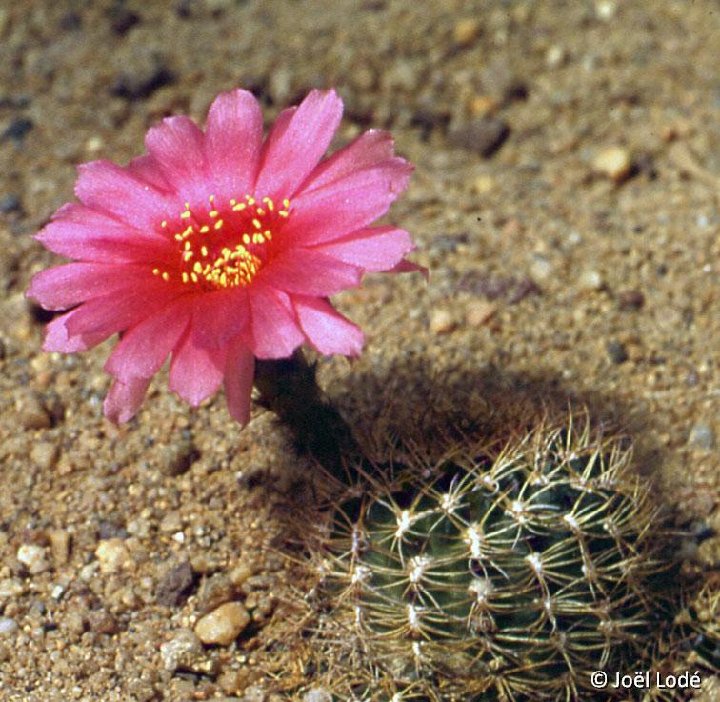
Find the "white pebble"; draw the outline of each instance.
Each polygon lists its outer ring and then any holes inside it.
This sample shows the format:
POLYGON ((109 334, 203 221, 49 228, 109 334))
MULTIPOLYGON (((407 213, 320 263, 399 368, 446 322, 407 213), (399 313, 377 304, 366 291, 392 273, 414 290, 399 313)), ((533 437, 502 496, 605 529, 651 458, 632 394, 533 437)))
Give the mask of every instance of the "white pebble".
POLYGON ((95 554, 100 566, 101 573, 115 573, 125 568, 132 563, 129 551, 121 538, 111 538, 106 540, 101 541, 96 549, 95 554))
POLYGON ((18 624, 14 619, 7 617, 0 617, 0 636, 2 636, 14 633, 18 628, 18 624))
POLYGON ((210 644, 227 645, 231 644, 250 622, 250 615, 242 604, 238 602, 230 602, 222 605, 200 619, 195 626, 195 633, 204 644, 210 644))
POLYGON ((603 288, 604 282, 601 274, 596 270, 590 269, 584 271, 581 275, 579 283, 582 288, 586 290, 599 290, 603 288))
POLYGON ((200 654, 202 651, 202 646, 200 641, 196 635, 190 630, 184 629, 176 633, 172 640, 165 643, 160 646, 160 652, 165 670, 173 673, 179 667, 181 660, 189 655, 200 654))
POLYGON ((24 544, 19 547, 16 556, 17 560, 25 566, 30 574, 37 574, 47 571, 50 567, 50 563, 47 557, 47 549, 35 544, 24 544))
POLYGON ((593 169, 598 172, 608 177, 616 183, 621 183, 630 175, 632 168, 632 160, 631 155, 628 149, 621 147, 611 147, 598 152, 593 160, 593 169))
POLYGON ((557 45, 553 45, 547 50, 545 59, 546 65, 550 68, 556 68, 561 66, 566 61, 566 53, 563 47, 557 45))
POLYGON ((430 323, 430 331, 434 334, 445 334, 450 332, 456 327, 452 315, 449 311, 442 309, 438 309, 431 312, 430 323))

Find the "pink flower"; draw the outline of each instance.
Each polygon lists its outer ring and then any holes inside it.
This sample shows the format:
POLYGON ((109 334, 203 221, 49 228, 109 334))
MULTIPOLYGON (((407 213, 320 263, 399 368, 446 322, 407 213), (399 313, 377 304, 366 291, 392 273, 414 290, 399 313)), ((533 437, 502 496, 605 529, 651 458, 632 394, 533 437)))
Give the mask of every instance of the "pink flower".
POLYGON ((70 352, 89 349, 117 332, 122 333, 104 367, 115 379, 103 406, 107 418, 124 423, 138 410, 150 381, 171 355, 169 387, 194 406, 215 393, 223 382, 230 414, 243 425, 248 421, 254 359, 287 358, 305 340, 323 354, 358 355, 363 343, 362 331, 332 308, 327 297, 359 284, 364 272, 408 269, 404 256, 414 248, 408 232, 389 226, 370 227, 406 187, 412 167, 394 154, 390 135, 370 130, 331 156, 321 160, 341 120, 342 102, 334 91, 312 91, 300 105, 283 111, 264 140, 260 106, 249 91, 237 90, 219 95, 211 105, 204 133, 188 116, 169 117, 149 130, 145 142, 148 153, 122 167, 105 160, 81 165, 74 192, 80 202, 63 205, 36 238, 48 249, 75 261, 36 274, 27 293, 48 310, 65 310, 48 325, 44 350, 70 352))

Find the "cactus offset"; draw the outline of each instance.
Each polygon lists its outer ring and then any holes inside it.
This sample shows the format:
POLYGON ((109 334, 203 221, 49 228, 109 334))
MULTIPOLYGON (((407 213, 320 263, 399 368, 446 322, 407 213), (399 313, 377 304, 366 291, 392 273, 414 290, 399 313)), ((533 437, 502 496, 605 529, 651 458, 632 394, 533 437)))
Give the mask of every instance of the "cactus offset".
POLYGON ((322 573, 317 595, 328 614, 316 633, 317 664, 335 678, 342 668, 358 671, 342 693, 347 696, 362 688, 364 699, 511 700, 572 699, 591 692, 589 673, 594 670, 634 670, 652 656, 652 648, 679 605, 676 568, 667 552, 673 536, 649 498, 649 487, 629 470, 630 453, 621 441, 594 436, 588 425, 580 432, 570 427, 539 430, 498 454, 456 451, 433 465, 412 466, 413 460, 364 477, 334 502, 330 524, 313 551, 324 544, 317 566, 322 573))

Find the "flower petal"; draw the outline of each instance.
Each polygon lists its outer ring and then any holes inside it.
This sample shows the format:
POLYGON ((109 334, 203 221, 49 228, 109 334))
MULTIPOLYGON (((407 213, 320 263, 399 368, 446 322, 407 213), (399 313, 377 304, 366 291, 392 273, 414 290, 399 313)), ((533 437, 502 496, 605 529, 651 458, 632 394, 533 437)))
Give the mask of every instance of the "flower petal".
POLYGON ((411 168, 403 159, 395 158, 374 167, 359 171, 316 190, 301 193, 292 201, 290 217, 283 233, 288 232, 287 246, 307 246, 333 240, 366 226, 387 212, 391 204, 407 186, 411 168))
MULTIPOLYGON (((183 338, 173 351, 169 377, 169 388, 193 406, 197 406, 205 399, 217 391, 223 381, 226 352, 224 348, 211 350, 200 347, 195 343, 193 333, 188 329, 183 338)), ((193 322, 202 322, 194 319, 193 322)))
POLYGON ((260 170, 256 183, 255 192, 259 195, 268 195, 272 197, 292 197, 298 187, 313 170, 327 149, 340 122, 342 114, 342 101, 334 91, 324 91, 312 90, 293 113, 278 120, 268 136, 262 152, 260 170))
POLYGON ((193 319, 198 321, 192 326, 193 341, 197 346, 209 349, 216 349, 227 345, 228 340, 249 329, 250 321, 250 313, 247 291, 243 288, 233 290, 205 293, 195 296, 193 303, 193 319))
POLYGON ((380 130, 369 130, 319 164, 303 184, 301 190, 305 192, 323 187, 356 171, 374 166, 393 157, 393 147, 394 143, 392 137, 388 132, 380 130))
POLYGON ((312 249, 326 255, 352 265, 360 267, 367 271, 383 271, 390 270, 402 260, 405 255, 414 249, 414 245, 408 232, 391 226, 363 229, 312 249))
POLYGON ((186 200, 193 204, 201 202, 206 203, 209 193, 203 131, 188 117, 183 115, 166 118, 149 130, 145 138, 146 149, 159 165, 166 179, 177 192, 182 200, 186 200))
POLYGON ((320 252, 308 249, 296 248, 287 250, 280 254, 261 270, 255 280, 261 280, 276 289, 300 294, 328 296, 357 285, 360 281, 362 273, 361 269, 330 257, 320 252))
POLYGON ((250 91, 235 90, 220 94, 213 102, 210 108, 206 124, 205 149, 209 169, 215 185, 216 195, 225 198, 238 198, 250 192, 256 177, 262 141, 263 121, 259 104, 250 91))
POLYGON ((257 358, 265 359, 289 357, 293 352, 304 340, 304 336, 298 327, 290 300, 287 295, 266 285, 255 279, 252 286, 252 290, 249 295, 252 326, 252 350, 257 358))
POLYGON ((250 418, 250 403, 254 371, 254 356, 243 340, 235 343, 229 351, 226 362, 224 384, 228 409, 232 417, 243 426, 247 424, 250 418))
POLYGON ((136 413, 143 401, 151 378, 138 377, 129 379, 127 383, 119 380, 114 381, 105 399, 103 407, 105 416, 111 421, 117 424, 124 423, 130 420, 136 413))
POLYGON ((114 331, 106 331, 86 333, 81 333, 70 335, 67 328, 68 322, 81 313, 81 309, 76 309, 55 318, 46 326, 46 334, 42 349, 46 351, 68 353, 84 351, 95 346, 103 341, 111 335, 114 331))
POLYGON ((293 303, 302 329, 311 344, 322 354, 342 354, 348 356, 358 356, 362 349, 364 338, 362 331, 333 308, 327 300, 315 297, 293 296, 293 303))
POLYGON ((161 235, 139 230, 114 218, 110 214, 91 209, 83 205, 67 204, 59 209, 54 215, 52 220, 35 238, 54 253, 78 260, 108 263, 161 261, 170 260, 172 249, 170 243, 161 235))
POLYGON ((426 282, 429 281, 430 275, 429 269, 406 259, 403 259, 394 266, 389 272, 396 273, 403 273, 418 272, 422 274, 426 282))
POLYGON ((119 166, 111 162, 102 160, 90 162, 79 166, 75 192, 79 200, 89 208, 110 214, 142 231, 154 230, 158 223, 175 211, 176 205, 169 200, 165 194, 128 169, 119 166))
POLYGON ((90 299, 82 304, 77 310, 77 314, 68 319, 66 326, 69 334, 73 336, 81 334, 104 334, 108 336, 116 332, 124 331, 166 307, 183 293, 169 286, 159 279, 150 279, 141 286, 137 286, 122 295, 108 294, 90 299))
POLYGON ((120 296, 112 294, 90 299, 71 311, 52 320, 47 329, 47 333, 43 348, 49 351, 70 352, 86 350, 100 343, 113 334, 124 330, 140 322, 148 316, 167 306, 178 294, 165 290, 158 294, 146 296, 149 289, 145 288, 120 296))
POLYGON ((162 366, 167 357, 176 345, 187 327, 190 319, 190 308, 186 301, 182 300, 150 316, 129 330, 115 347, 105 364, 105 370, 127 384, 134 378, 142 377, 148 378, 154 375, 162 366))
POLYGON ((37 273, 32 279, 26 295, 34 299, 46 310, 61 310, 68 309, 91 298, 113 294, 132 288, 151 277, 147 267, 139 265, 118 265, 95 263, 72 263, 55 267, 37 273))
POLYGON ((143 155, 132 159, 128 165, 127 168, 131 173, 161 191, 170 192, 172 188, 166 179, 158 162, 151 155, 143 155))

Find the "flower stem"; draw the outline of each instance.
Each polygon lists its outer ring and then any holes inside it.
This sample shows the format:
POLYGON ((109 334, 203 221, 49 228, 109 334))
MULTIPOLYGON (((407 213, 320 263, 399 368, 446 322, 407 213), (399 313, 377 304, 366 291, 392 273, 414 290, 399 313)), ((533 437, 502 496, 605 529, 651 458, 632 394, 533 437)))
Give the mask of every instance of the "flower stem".
POLYGON ((290 358, 275 360, 257 360, 255 371, 255 387, 261 393, 257 403, 274 412, 292 432, 298 449, 311 455, 332 474, 339 476, 343 474, 344 460, 354 456, 362 456, 362 452, 354 438, 349 426, 339 413, 327 400, 317 383, 315 365, 308 362, 301 350, 297 350, 290 358))

